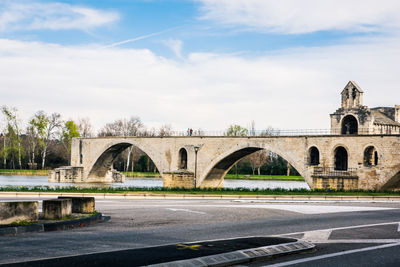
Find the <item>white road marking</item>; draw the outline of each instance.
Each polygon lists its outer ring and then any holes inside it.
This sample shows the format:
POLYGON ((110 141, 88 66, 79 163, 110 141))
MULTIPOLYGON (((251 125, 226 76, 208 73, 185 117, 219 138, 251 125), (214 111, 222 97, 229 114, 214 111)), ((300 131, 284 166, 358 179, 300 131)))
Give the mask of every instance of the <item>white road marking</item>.
POLYGON ((178 209, 170 208, 166 208, 167 210, 176 211, 180 211, 193 213, 205 215, 208 213, 203 212, 188 210, 190 209, 178 209))
POLYGON ((397 231, 400 232, 400 224, 399 222, 397 231))
POLYGON ((346 243, 350 244, 357 243, 377 243, 381 244, 386 243, 400 243, 400 239, 333 239, 331 240, 319 240, 313 241, 311 242, 315 244, 318 243, 322 243, 326 244, 327 243, 346 243))
POLYGON ((313 231, 305 232, 303 237, 302 239, 312 243, 324 241, 328 240, 332 231, 333 230, 316 230, 318 231, 313 231))
MULTIPOLYGON (((341 227, 331 228, 316 230, 314 231, 328 230, 332 231, 337 230, 343 230, 348 229, 361 228, 377 226, 388 225, 396 224, 400 224, 400 222, 387 222, 383 223, 370 224, 351 226, 341 227)), ((308 232, 313 232, 311 231, 305 231, 301 232, 297 232, 289 233, 274 235, 275 236, 288 236, 302 234, 308 232)))
POLYGON ((267 266, 272 267, 276 267, 287 266, 302 263, 318 260, 328 258, 345 255, 350 254, 367 251, 375 250, 379 249, 392 247, 396 246, 400 246, 400 243, 390 243, 392 244, 388 244, 370 247, 358 249, 351 250, 340 252, 328 254, 312 257, 285 262, 269 265, 264 265, 267 266))

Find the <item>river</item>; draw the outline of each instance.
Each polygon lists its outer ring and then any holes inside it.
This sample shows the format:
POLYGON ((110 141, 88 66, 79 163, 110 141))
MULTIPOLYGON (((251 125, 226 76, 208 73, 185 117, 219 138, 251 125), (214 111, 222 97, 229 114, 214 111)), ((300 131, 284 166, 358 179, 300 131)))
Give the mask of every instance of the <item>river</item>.
MULTIPOLYGON (((52 186, 57 187, 74 186, 97 187, 111 186, 114 187, 162 187, 163 183, 161 178, 126 178, 125 183, 101 184, 83 184, 61 183, 49 183, 47 176, 0 176, 0 187, 11 186, 27 186, 31 187, 36 186, 52 186)), ((284 181, 262 180, 224 179, 224 188, 247 188, 251 189, 260 188, 258 189, 267 188, 274 188, 295 189, 300 188, 309 189, 309 186, 304 181, 284 181)))

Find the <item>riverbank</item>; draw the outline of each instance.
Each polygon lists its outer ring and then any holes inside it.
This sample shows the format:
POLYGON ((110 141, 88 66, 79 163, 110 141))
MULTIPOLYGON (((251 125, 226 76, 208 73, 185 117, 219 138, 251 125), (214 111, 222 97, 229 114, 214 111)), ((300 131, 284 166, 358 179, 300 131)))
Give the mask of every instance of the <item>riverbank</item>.
MULTIPOLYGON (((283 181, 305 181, 301 176, 294 176, 272 175, 255 175, 237 174, 239 175, 233 174, 227 174, 224 179, 230 179, 235 180, 233 179, 248 180, 260 180, 283 181)), ((23 170, 9 169, 0 169, 0 175, 4 175, 27 176, 48 176, 48 170, 27 170, 21 169, 23 170)), ((150 172, 122 172, 126 177, 131 178, 161 178, 160 173, 150 172)))
POLYGON ((34 170, 16 169, 0 169, 0 175, 6 175, 25 176, 48 176, 48 170, 34 170))
MULTIPOLYGON (((262 180, 283 181, 304 181, 303 177, 299 176, 294 176, 272 175, 251 175, 241 174, 235 175, 237 174, 228 174, 223 178, 226 179, 230 179, 251 180, 262 180)), ((131 178, 135 177, 142 178, 161 178, 161 176, 159 173, 149 172, 122 172, 126 177, 131 178)))
POLYGON ((93 187, 61 187, 39 186, 35 187, 13 186, 8 186, 6 187, 0 187, 0 192, 5 193, 16 193, 20 192, 39 193, 96 193, 113 195, 114 194, 138 194, 147 195, 145 194, 160 195, 173 194, 180 195, 240 195, 244 196, 249 195, 302 195, 335 196, 400 196, 400 191, 371 191, 355 190, 351 191, 315 189, 311 190, 305 189, 284 189, 280 188, 272 189, 267 189, 227 188, 198 188, 194 189, 172 188, 155 187, 151 188, 135 187, 105 187, 101 188, 93 187))

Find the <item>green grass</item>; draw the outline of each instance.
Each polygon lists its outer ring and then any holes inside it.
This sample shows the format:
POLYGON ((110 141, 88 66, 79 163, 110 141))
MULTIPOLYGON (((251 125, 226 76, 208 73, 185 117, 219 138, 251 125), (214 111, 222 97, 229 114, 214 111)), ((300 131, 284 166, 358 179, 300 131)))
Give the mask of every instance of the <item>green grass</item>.
POLYGON ((24 226, 36 224, 38 223, 37 221, 33 221, 19 220, 21 221, 13 222, 9 225, 14 226, 24 226))
POLYGON ((256 180, 269 180, 288 181, 304 181, 303 177, 299 176, 294 176, 274 175, 250 175, 238 174, 236 177, 236 174, 227 174, 225 177, 225 179, 237 179, 256 180))
POLYGON ((127 177, 132 177, 149 178, 155 178, 153 177, 161 178, 161 177, 160 173, 152 172, 121 172, 127 177))
MULTIPOLYGON (((252 175, 238 174, 236 177, 236 174, 227 174, 224 179, 236 179, 257 180, 269 180, 290 181, 304 181, 304 179, 300 176, 295 176, 273 175, 252 175)), ((153 178, 156 177, 160 178, 161 177, 160 173, 148 172, 121 172, 128 177, 153 178)))
POLYGON ((42 176, 47 176, 48 174, 48 170, 35 170, 17 169, 0 169, 0 175, 23 175, 42 176))
POLYGON ((280 188, 274 189, 255 189, 239 188, 235 189, 227 188, 208 188, 202 189, 198 188, 194 189, 172 188, 155 187, 153 188, 127 187, 111 188, 112 187, 104 188, 99 188, 61 187, 54 188, 46 186, 39 187, 0 187, 0 191, 7 192, 48 192, 83 193, 136 193, 159 194, 190 194, 194 195, 198 194, 219 195, 338 195, 361 196, 400 196, 400 191, 375 191, 371 190, 367 191, 361 190, 346 191, 340 190, 325 190, 317 189, 313 190, 301 189, 284 189, 280 188))

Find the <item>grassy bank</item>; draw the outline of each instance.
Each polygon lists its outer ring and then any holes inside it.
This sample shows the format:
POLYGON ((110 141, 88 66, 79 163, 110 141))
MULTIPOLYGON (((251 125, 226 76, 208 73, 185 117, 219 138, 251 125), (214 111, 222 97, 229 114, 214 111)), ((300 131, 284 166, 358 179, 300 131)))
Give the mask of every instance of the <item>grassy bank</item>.
POLYGON ((150 172, 121 172, 127 177, 133 177, 148 178, 152 178, 156 177, 157 178, 161 178, 161 177, 160 173, 150 172))
POLYGON ((0 187, 0 192, 57 192, 80 193, 137 193, 160 194, 190 194, 194 195, 198 194, 205 195, 322 195, 367 196, 400 196, 400 191, 370 191, 356 190, 352 191, 334 190, 323 190, 315 189, 317 190, 297 189, 253 189, 239 188, 235 189, 227 188, 186 189, 180 188, 165 188, 161 187, 149 188, 132 187, 106 188, 102 188, 66 187, 54 188, 46 186, 34 187, 14 186, 12 187, 0 187))
MULTIPOLYGON (((272 175, 251 175, 237 174, 239 175, 231 174, 227 174, 224 179, 234 179, 257 180, 264 180, 287 181, 305 181, 301 176, 294 176, 272 175)), ((40 170, 8 169, 0 169, 0 175, 10 175, 33 176, 48 176, 48 170, 40 170)), ((150 172, 121 172, 128 177, 152 178, 161 178, 160 173, 150 172)))
POLYGON ((48 170, 34 170, 16 169, 0 169, 0 175, 15 175, 34 176, 47 176, 48 174, 48 170))
MULTIPOLYGON (((304 181, 304 179, 300 176, 294 176, 272 175, 253 175, 237 174, 239 175, 233 174, 227 174, 224 179, 235 179, 256 180, 269 180, 290 181, 304 181)), ((159 178, 162 176, 158 173, 150 172, 121 172, 128 177, 133 177, 148 178, 152 178, 156 177, 159 178)))
POLYGON ((225 179, 237 179, 256 180, 265 180, 292 181, 304 181, 303 177, 299 176, 294 176, 274 175, 249 175, 237 174, 239 175, 233 174, 227 174, 225 177, 225 179))

